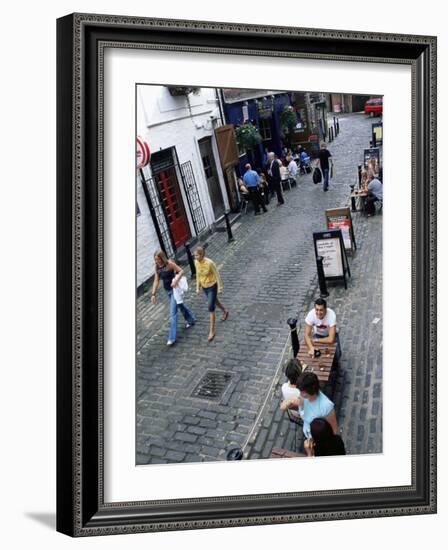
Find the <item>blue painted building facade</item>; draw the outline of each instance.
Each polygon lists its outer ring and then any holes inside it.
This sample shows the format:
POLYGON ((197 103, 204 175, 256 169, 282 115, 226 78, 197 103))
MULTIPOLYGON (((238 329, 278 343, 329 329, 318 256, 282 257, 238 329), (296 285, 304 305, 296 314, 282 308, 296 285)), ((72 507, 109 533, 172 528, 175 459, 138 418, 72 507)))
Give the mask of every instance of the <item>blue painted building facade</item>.
POLYGON ((251 98, 249 91, 241 91, 241 95, 246 92, 246 97, 240 99, 233 97, 229 101, 229 94, 224 91, 223 96, 223 106, 226 123, 232 124, 236 127, 248 122, 254 124, 263 139, 253 150, 242 152, 239 158, 239 164, 235 167, 238 177, 245 173, 244 166, 249 162, 255 170, 261 171, 266 161, 266 151, 274 151, 279 158, 283 157, 282 150, 284 144, 280 120, 280 115, 284 107, 292 105, 291 93, 287 92, 281 93, 272 93, 251 98))

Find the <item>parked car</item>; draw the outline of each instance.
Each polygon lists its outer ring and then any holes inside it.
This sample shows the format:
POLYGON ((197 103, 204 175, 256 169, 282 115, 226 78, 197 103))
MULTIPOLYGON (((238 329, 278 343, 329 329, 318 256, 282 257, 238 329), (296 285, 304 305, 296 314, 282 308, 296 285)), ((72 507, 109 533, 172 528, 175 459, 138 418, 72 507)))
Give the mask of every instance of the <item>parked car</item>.
POLYGON ((381 97, 377 98, 373 98, 369 100, 365 103, 364 110, 365 114, 371 116, 369 117, 379 116, 382 114, 383 108, 383 101, 381 97))

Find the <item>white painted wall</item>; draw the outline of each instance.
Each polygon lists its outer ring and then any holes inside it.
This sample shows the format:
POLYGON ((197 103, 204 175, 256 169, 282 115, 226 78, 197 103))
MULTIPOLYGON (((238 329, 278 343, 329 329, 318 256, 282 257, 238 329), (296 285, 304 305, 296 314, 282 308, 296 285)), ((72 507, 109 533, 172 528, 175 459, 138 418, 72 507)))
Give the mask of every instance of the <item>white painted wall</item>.
MULTIPOLYGON (((211 226, 215 222, 215 218, 210 198, 198 144, 199 140, 205 137, 212 137, 212 145, 225 206, 229 206, 216 143, 214 136, 214 124, 210 117, 219 113, 215 92, 213 88, 201 88, 198 95, 190 94, 187 98, 183 96, 171 96, 166 86, 142 85, 137 87, 137 133, 148 143, 151 153, 168 148, 175 147, 180 165, 190 160, 195 178, 207 226, 211 226), (191 113, 187 105, 190 101, 191 113)), ((137 286, 153 274, 153 253, 160 246, 139 179, 137 177, 137 196, 142 215, 137 218, 137 286), (145 204, 142 210, 143 200, 145 204)), ((192 235, 195 235, 194 226, 183 187, 180 183, 180 187, 189 224, 192 235)))

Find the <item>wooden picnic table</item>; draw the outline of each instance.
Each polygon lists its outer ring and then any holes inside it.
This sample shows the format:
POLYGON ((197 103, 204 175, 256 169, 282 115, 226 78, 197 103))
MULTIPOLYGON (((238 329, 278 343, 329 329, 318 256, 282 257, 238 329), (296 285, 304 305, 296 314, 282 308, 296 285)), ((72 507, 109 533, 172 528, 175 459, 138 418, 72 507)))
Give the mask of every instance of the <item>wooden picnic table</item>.
POLYGON ((271 453, 270 458, 289 458, 302 457, 306 457, 307 455, 303 453, 299 453, 293 452, 287 449, 281 448, 273 448, 271 453))
POLYGON ((308 367, 307 371, 311 371, 315 373, 321 383, 328 382, 330 375, 336 350, 336 343, 328 344, 322 343, 318 340, 313 343, 314 348, 321 350, 321 356, 317 358, 311 357, 308 353, 308 348, 305 342, 301 342, 298 357, 302 364, 304 369, 306 364, 308 367))

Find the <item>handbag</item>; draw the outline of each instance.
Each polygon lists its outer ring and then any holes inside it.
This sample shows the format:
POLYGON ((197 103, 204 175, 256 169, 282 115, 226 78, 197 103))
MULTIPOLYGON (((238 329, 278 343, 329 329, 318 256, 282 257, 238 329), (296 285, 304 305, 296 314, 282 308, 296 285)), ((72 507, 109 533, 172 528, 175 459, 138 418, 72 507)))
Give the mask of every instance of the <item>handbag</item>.
POLYGON ((322 180, 322 176, 320 168, 316 167, 313 172, 313 176, 312 176, 314 184, 317 184, 321 182, 322 180))
POLYGON ((177 305, 178 304, 182 304, 183 302, 184 295, 188 290, 188 283, 187 279, 184 274, 179 280, 177 284, 173 289, 173 294, 177 305))

